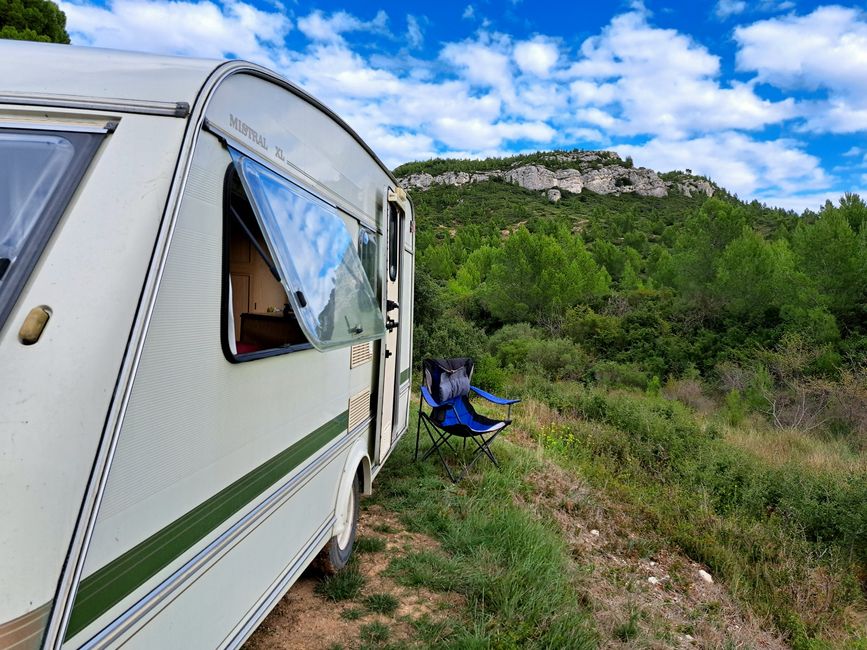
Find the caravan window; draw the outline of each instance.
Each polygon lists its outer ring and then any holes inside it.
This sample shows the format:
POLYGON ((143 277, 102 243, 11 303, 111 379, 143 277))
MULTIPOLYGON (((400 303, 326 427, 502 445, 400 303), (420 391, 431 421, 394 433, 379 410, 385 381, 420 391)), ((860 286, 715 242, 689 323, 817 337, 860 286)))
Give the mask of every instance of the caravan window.
POLYGON ((316 348, 323 350, 381 338, 384 334, 384 320, 346 225, 334 207, 322 201, 301 187, 236 151, 230 149, 237 170, 266 243, 269 254, 274 263, 274 272, 279 275, 291 308, 303 333, 316 348))
POLYGON ((2 326, 47 241, 92 158, 103 133, 75 133, 13 129, 0 129, 0 328, 2 326))
POLYGON ((364 227, 360 227, 358 239, 358 254, 370 285, 374 288, 374 292, 378 294, 378 245, 376 233, 364 227))

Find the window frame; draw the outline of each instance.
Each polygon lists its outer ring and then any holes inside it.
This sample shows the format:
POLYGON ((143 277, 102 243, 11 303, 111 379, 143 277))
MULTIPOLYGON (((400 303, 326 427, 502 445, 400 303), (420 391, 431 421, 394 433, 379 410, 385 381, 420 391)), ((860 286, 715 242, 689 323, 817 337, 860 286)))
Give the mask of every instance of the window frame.
MULTIPOLYGON (((232 215, 230 214, 231 194, 231 182, 233 175, 241 176, 235 168, 234 163, 230 161, 224 174, 223 187, 222 218, 222 253, 221 304, 220 315, 221 319, 220 330, 221 345, 224 356, 231 363, 236 364, 308 350, 316 349, 309 341, 282 347, 265 349, 243 354, 233 353, 230 347, 228 320, 230 314, 229 309, 229 287, 231 282, 230 267, 230 240, 232 215)), ((248 201, 252 203, 251 198, 247 197, 248 201)))
POLYGON ((97 151, 109 132, 109 128, 80 130, 59 124, 46 128, 0 127, 0 132, 24 135, 55 135, 67 139, 75 149, 72 161, 46 203, 41 214, 37 217, 14 262, 6 268, 0 281, 0 330, 4 327, 34 269, 67 209, 83 178, 93 162, 97 151))

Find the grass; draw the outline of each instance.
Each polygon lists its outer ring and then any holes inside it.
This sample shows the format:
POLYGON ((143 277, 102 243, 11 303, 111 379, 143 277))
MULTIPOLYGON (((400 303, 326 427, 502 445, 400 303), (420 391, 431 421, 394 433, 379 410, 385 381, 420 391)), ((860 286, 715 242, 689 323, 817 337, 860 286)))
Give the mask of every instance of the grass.
POLYGON ((751 426, 731 427, 727 426, 723 428, 724 439, 732 445, 749 453, 771 466, 782 467, 789 465, 796 466, 819 473, 867 473, 867 455, 855 452, 846 440, 794 429, 774 429, 767 426, 751 426))
POLYGON ((394 596, 390 594, 380 593, 365 596, 363 602, 368 611, 385 615, 390 616, 397 610, 399 603, 398 599, 394 596))
POLYGON ((383 644, 390 638, 390 628, 385 624, 378 622, 374 622, 369 624, 362 626, 360 632, 360 636, 361 640, 369 644, 383 644))
POLYGON ((409 529, 429 535, 439 542, 440 548, 419 548, 395 559, 388 570, 399 583, 462 595, 466 608, 443 627, 435 623, 420 624, 425 634, 438 638, 438 644, 447 647, 467 647, 596 648, 597 637, 589 612, 579 596, 580 587, 565 543, 553 524, 542 520, 515 503, 515 495, 531 492, 532 488, 525 479, 540 462, 523 449, 502 445, 496 450, 504 470, 500 472, 484 464, 456 487, 449 484, 437 462, 412 463, 413 442, 407 439, 394 451, 372 500, 398 515, 409 529))
POLYGON ((350 621, 354 621, 359 619, 364 616, 365 612, 362 608, 353 607, 345 610, 341 612, 340 616, 345 620, 350 621))
POLYGON ((315 592, 322 597, 335 602, 354 599, 359 595, 365 583, 365 579, 359 570, 356 562, 351 562, 347 567, 335 575, 326 577, 315 586, 315 592))
POLYGON ((386 547, 386 543, 384 539, 378 537, 364 536, 366 537, 361 537, 356 540, 354 550, 360 553, 374 553, 383 551, 386 547))
POLYGON ((640 613, 637 609, 633 609, 626 621, 616 627, 614 631, 614 636, 619 640, 623 642, 627 642, 635 640, 640 631, 638 624, 640 613))

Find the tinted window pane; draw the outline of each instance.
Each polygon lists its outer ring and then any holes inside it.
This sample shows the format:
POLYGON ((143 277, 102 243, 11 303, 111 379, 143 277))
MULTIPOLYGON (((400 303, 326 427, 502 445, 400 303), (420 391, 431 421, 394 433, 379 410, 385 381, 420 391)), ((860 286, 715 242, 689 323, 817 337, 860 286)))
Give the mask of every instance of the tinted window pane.
POLYGON ((11 267, 20 253, 24 243, 74 158, 75 148, 68 140, 60 136, 48 134, 0 133, 0 258, 8 260, 11 267))
POLYGON ((43 248, 85 171, 103 136, 101 133, 77 133, 16 129, 0 130, 0 327, 4 323, 43 248))
POLYGON ((378 285, 378 243, 376 234, 362 227, 359 231, 359 236, 358 251, 361 262, 369 282, 374 289, 375 293, 378 293, 377 289, 378 285))
POLYGON ((383 337, 384 321, 346 225, 333 207, 319 200, 308 192, 261 165, 232 150, 232 155, 248 193, 253 198, 253 206, 272 255, 277 262, 284 287, 301 325, 313 345, 321 350, 383 337))

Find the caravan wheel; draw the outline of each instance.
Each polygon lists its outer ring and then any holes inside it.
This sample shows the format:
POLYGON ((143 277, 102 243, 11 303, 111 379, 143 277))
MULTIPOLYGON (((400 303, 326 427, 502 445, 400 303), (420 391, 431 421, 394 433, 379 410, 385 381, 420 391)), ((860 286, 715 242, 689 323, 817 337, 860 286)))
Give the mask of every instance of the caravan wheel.
POLYGON ((353 548, 357 530, 359 515, 359 497, 360 493, 359 480, 356 476, 345 504, 337 506, 344 508, 345 515, 350 523, 339 535, 333 536, 322 550, 318 559, 321 567, 326 573, 335 574, 348 564, 353 548))

